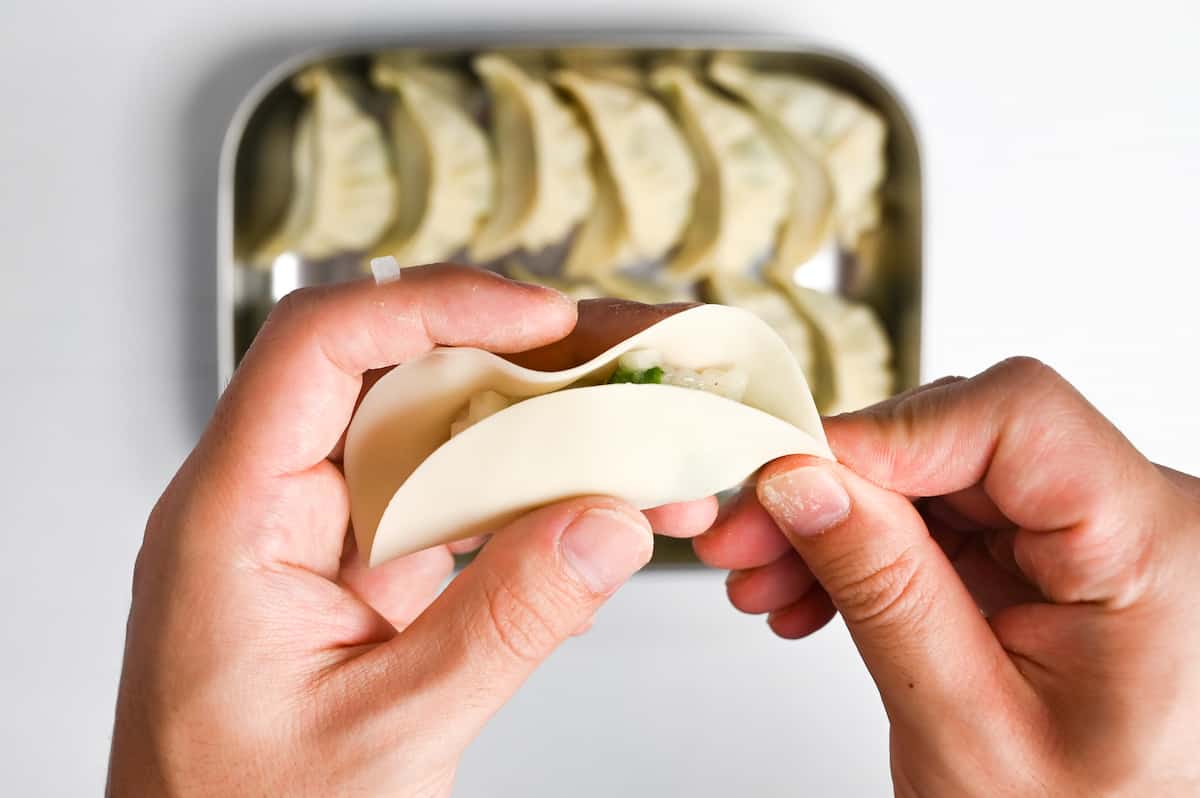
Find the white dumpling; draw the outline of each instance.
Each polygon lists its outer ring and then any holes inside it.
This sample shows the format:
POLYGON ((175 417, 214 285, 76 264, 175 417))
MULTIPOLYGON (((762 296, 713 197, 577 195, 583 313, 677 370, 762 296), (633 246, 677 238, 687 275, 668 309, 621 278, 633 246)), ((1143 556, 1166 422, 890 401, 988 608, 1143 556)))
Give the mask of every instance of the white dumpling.
POLYGON ((609 273, 636 260, 632 244, 628 236, 620 199, 613 177, 598 152, 594 152, 590 163, 594 180, 594 195, 593 206, 576 233, 561 268, 562 274, 571 279, 591 279, 601 274, 609 273))
POLYGON ((668 267, 668 276, 681 282, 717 273, 742 273, 770 248, 787 208, 792 182, 786 165, 771 143, 756 118, 741 106, 723 98, 702 84, 691 70, 671 64, 654 70, 652 83, 672 103, 699 168, 699 181, 692 214, 679 251, 674 255, 668 267))
POLYGON ((818 381, 814 372, 815 363, 813 334, 808 323, 799 313, 795 305, 784 292, 756 278, 738 275, 714 275, 707 283, 707 292, 712 300, 718 303, 741 308, 753 313, 768 324, 786 343, 799 364, 810 384, 816 385, 818 381))
POLYGON ((679 239, 690 216, 697 180, 696 168, 685 141, 664 107, 643 91, 625 84, 592 77, 575 71, 563 71, 555 79, 581 107, 595 137, 598 184, 596 208, 584 224, 563 268, 567 275, 603 274, 632 262, 652 260, 662 257, 679 239))
POLYGON ((390 137, 400 191, 399 210, 394 224, 374 250, 375 255, 393 255, 403 266, 441 261, 463 247, 470 240, 489 211, 493 200, 493 170, 486 136, 464 107, 469 93, 457 73, 424 65, 405 65, 380 60, 371 72, 375 85, 395 91, 397 98, 390 115, 390 137))
POLYGON ((587 134, 571 108, 555 96, 547 82, 534 78, 508 59, 494 54, 476 58, 474 64, 492 99, 492 138, 497 164, 496 201, 494 210, 469 247, 471 258, 478 262, 489 261, 520 248, 535 252, 566 237, 571 228, 587 214, 593 203, 594 186, 588 163, 591 147, 587 134))
POLYGON ((891 347, 887 334, 875 313, 867 306, 839 296, 810 289, 788 281, 780 281, 780 286, 794 302, 798 311, 810 324, 815 334, 816 351, 814 396, 823 415, 832 415, 861 409, 891 396, 893 391, 894 377, 891 367, 891 347))
POLYGON ((729 57, 717 57, 710 67, 710 75, 719 85, 742 98, 764 116, 773 119, 796 141, 806 146, 823 161, 833 185, 837 232, 844 245, 853 246, 865 223, 877 223, 878 193, 886 174, 886 124, 880 115, 855 98, 817 81, 795 75, 753 71, 729 57))
POLYGON ((310 99, 298 123, 292 150, 293 188, 284 218, 277 230, 254 254, 252 261, 266 267, 278 256, 288 251, 315 260, 342 252, 368 249, 385 231, 395 214, 397 191, 389 161, 384 134, 379 124, 356 104, 350 77, 316 66, 295 77, 295 88, 310 99))

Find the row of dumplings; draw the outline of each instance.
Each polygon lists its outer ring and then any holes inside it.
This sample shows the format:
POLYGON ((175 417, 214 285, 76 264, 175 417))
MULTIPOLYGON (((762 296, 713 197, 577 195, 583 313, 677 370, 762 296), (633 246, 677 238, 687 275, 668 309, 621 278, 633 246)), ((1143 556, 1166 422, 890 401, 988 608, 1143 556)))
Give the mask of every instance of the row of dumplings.
POLYGON ((518 250, 534 253, 575 234, 561 271, 567 279, 605 278, 623 267, 669 257, 665 276, 673 282, 688 283, 714 273, 741 273, 768 251, 774 268, 793 270, 835 234, 847 247, 878 221, 886 128, 878 115, 854 98, 799 75, 754 72, 730 56, 716 56, 707 65, 680 58, 640 69, 627 62, 560 56, 565 65, 490 53, 472 62, 488 98, 490 131, 481 126, 474 81, 460 72, 400 52, 377 57, 370 72, 375 87, 393 95, 386 131, 358 102, 361 92, 347 73, 314 67, 297 76, 294 86, 309 99, 293 145, 294 190, 281 226, 253 255, 257 263, 268 264, 285 250, 315 260, 349 250, 394 255, 403 264, 441 260, 463 250, 474 263, 490 262, 518 250))
POLYGON ((643 69, 628 61, 562 53, 553 61, 539 56, 491 53, 476 57, 471 64, 479 80, 404 52, 377 56, 369 72, 373 86, 391 96, 384 127, 362 106, 363 92, 348 73, 323 67, 309 68, 293 81, 307 101, 292 147, 294 185, 283 221, 251 259, 264 268, 285 252, 316 260, 348 251, 394 256, 402 266, 459 257, 484 265, 567 242, 557 278, 529 272, 516 257, 503 262, 511 277, 552 285, 578 297, 613 295, 650 302, 696 297, 746 308, 762 317, 784 337, 809 377, 822 413, 856 409, 889 395, 892 384, 888 338, 870 308, 796 285, 794 271, 833 238, 847 250, 880 220, 879 190, 885 176, 885 123, 857 99, 795 74, 755 71, 728 55, 663 60, 643 69), (623 276, 623 268, 663 262, 650 280, 623 276), (765 256, 762 278, 751 276, 765 256))

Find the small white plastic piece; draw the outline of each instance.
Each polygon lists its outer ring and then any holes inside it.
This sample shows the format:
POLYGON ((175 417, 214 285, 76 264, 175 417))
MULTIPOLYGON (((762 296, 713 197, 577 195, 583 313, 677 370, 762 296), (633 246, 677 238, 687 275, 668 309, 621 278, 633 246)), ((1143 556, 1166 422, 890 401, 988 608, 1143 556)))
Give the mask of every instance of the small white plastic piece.
POLYGON ((372 258, 370 264, 371 270, 377 285, 393 282, 399 280, 401 275, 401 268, 396 258, 389 256, 372 258))

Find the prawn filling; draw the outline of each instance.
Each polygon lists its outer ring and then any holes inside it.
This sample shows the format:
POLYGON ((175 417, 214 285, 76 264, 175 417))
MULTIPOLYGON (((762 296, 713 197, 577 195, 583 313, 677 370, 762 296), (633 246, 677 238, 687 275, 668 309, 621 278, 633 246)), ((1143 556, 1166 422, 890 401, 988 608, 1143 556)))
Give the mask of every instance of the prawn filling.
MULTIPOLYGON (((665 362, 660 352, 653 349, 630 350, 619 358, 614 369, 605 382, 609 384, 669 385, 712 393, 737 402, 742 402, 747 387, 749 376, 745 370, 735 367, 711 367, 699 370, 681 367, 665 362)), ((512 405, 521 400, 491 390, 487 390, 474 394, 450 423, 450 438, 454 437, 470 427, 512 405)))

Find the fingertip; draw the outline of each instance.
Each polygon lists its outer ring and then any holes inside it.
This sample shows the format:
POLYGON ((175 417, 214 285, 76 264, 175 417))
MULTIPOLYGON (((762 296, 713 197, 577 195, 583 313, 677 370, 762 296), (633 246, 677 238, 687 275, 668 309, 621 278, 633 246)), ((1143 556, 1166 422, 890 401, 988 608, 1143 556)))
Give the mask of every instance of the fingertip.
POLYGON ((834 462, 826 458, 813 455, 797 454, 779 458, 764 466, 760 472, 756 481, 756 488, 760 490, 762 485, 776 476, 802 468, 836 466, 834 462))
POLYGON ((815 582, 812 573, 797 554, 790 552, 775 561, 756 568, 732 571, 726 582, 726 592, 731 604, 740 611, 749 614, 762 614, 781 610, 800 600, 811 590, 815 582))
POLYGON ((594 595, 607 597, 649 561, 653 551, 653 537, 649 523, 642 514, 626 504, 612 500, 600 500, 587 503, 575 517, 569 521, 559 540, 559 548, 564 562, 568 565, 578 582, 594 595))
POLYGON ((779 637, 789 640, 801 639, 818 631, 829 623, 837 612, 828 594, 818 586, 815 586, 799 600, 788 606, 767 614, 767 625, 779 637))
POLYGON ((741 569, 757 567, 773 561, 791 550, 791 546, 773 520, 759 504, 753 490, 744 490, 731 504, 724 508, 711 528, 693 539, 693 549, 700 560, 711 567, 726 569, 741 569))
POLYGON ((479 535, 469 538, 449 543, 447 547, 452 554, 458 555, 470 553, 480 548, 487 541, 488 535, 479 535))
POLYGON ((678 538, 693 538, 703 533, 712 527, 718 515, 718 503, 715 497, 708 497, 694 501, 677 503, 648 509, 643 512, 655 534, 678 538))

